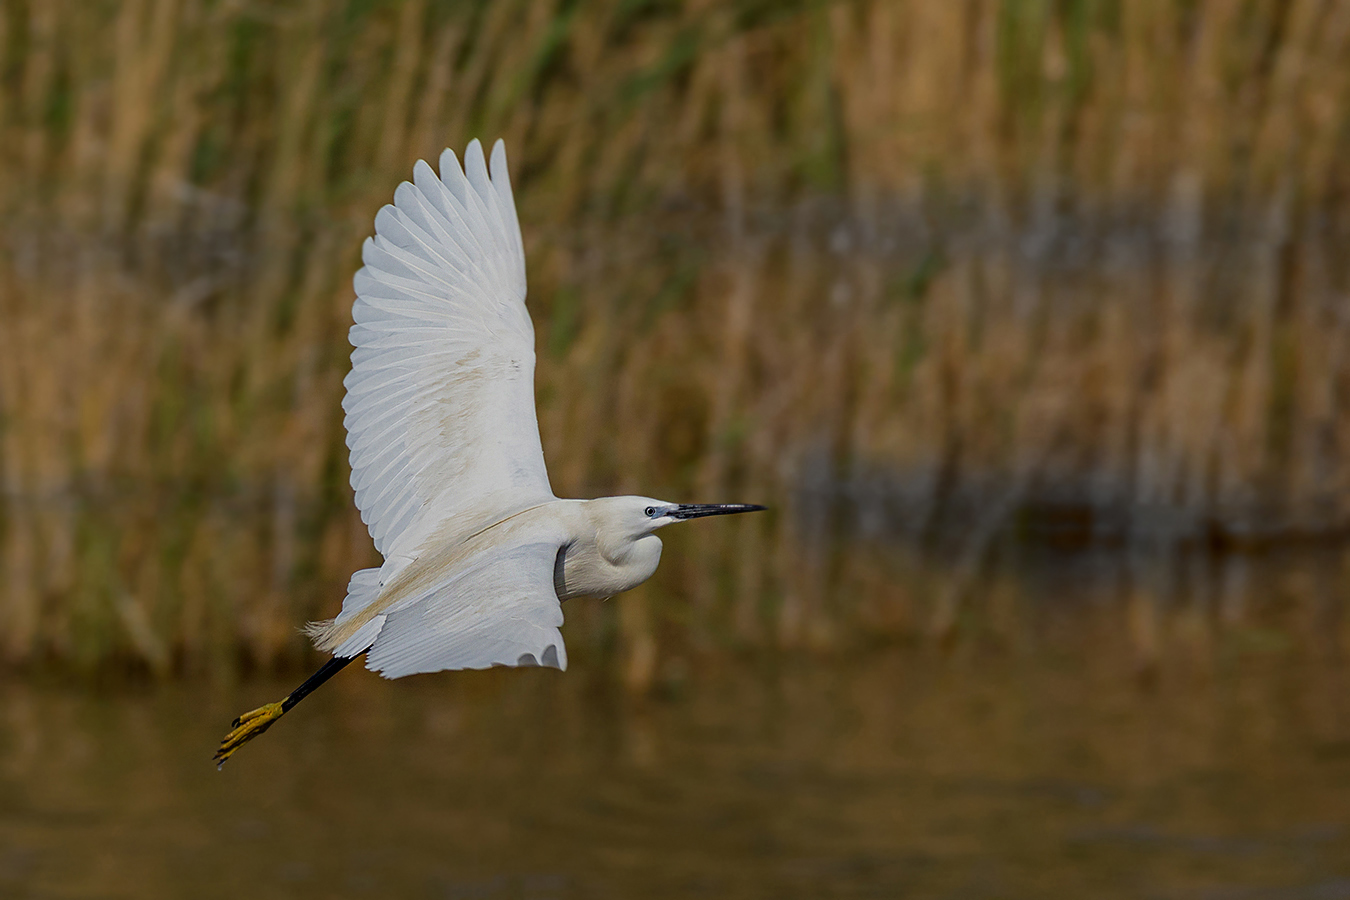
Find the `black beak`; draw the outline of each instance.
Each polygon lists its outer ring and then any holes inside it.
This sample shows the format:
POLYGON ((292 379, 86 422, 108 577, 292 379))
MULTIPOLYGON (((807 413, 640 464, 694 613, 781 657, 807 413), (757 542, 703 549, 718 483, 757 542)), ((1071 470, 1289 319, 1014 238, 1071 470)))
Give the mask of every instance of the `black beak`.
POLYGON ((766 510, 765 506, 749 504, 679 504, 668 515, 673 518, 682 520, 715 515, 724 515, 766 510))

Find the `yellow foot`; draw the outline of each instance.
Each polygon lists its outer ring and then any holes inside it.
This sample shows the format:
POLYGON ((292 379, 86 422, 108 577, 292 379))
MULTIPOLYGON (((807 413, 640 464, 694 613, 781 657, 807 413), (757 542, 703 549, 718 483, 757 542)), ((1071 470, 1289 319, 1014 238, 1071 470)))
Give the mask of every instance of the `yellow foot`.
POLYGON ((265 705, 257 709, 244 713, 233 721, 231 730, 223 739, 213 758, 219 769, 227 759, 244 744, 266 731, 284 713, 281 701, 265 705))

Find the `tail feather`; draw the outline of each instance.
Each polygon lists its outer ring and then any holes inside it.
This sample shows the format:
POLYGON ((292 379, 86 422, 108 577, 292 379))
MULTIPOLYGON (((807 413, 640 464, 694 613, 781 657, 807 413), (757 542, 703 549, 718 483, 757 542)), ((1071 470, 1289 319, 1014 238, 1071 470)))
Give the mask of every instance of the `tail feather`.
POLYGON ((302 626, 301 630, 313 643, 316 649, 330 653, 334 645, 333 639, 337 626, 337 617, 328 619, 309 622, 302 626))
POLYGON ((357 615, 379 596, 380 591, 379 568, 369 568, 356 571, 351 577, 341 612, 334 618, 307 623, 302 630, 319 651, 332 652, 338 647, 337 632, 339 627, 357 615))

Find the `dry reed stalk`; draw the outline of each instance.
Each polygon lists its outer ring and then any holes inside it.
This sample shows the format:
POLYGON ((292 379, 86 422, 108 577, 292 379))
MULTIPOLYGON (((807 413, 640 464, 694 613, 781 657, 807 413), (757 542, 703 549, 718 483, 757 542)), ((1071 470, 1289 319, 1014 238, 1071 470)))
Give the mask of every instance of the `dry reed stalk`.
POLYGON ((26 171, 41 172, 45 167, 50 134, 43 121, 47 98, 56 88, 57 29, 63 13, 68 16, 70 11, 53 4, 34 4, 28 9, 29 19, 27 30, 20 21, 14 23, 19 34, 30 43, 22 63, 20 90, 7 106, 13 122, 17 125, 19 145, 22 154, 19 161, 26 171))
POLYGON ((458 22, 450 22, 442 26, 426 64, 427 74, 420 88, 420 97, 417 101, 417 110, 406 148, 417 159, 433 159, 444 148, 440 125, 455 76, 454 69, 455 59, 461 51, 466 31, 458 22))

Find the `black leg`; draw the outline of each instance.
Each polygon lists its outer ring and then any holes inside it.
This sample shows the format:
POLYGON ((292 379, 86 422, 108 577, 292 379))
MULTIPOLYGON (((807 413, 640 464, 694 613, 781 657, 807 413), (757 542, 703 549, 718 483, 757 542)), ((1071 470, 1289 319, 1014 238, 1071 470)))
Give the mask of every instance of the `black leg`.
POLYGON ((283 700, 243 714, 232 723, 232 731, 226 735, 213 758, 219 767, 242 745, 266 731, 274 722, 352 661, 355 657, 333 657, 283 700))
POLYGON ((287 712, 313 691, 319 687, 357 657, 333 657, 282 701, 282 711, 287 712))

